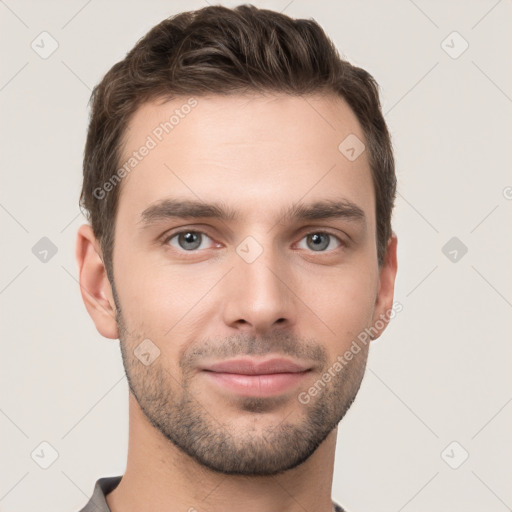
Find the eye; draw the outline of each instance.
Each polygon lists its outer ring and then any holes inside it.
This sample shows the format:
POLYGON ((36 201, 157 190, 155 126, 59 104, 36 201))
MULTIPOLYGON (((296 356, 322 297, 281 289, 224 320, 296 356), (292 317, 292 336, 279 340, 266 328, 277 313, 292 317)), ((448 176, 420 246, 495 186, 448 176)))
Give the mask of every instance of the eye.
POLYGON ((199 231, 187 230, 183 230, 172 235, 168 237, 164 240, 164 244, 168 244, 174 247, 179 250, 184 250, 188 252, 208 248, 206 247, 202 246, 205 238, 210 239, 205 233, 199 231), (176 239, 175 243, 171 242, 176 239))
POLYGON ((311 232, 306 235, 302 240, 306 239, 307 248, 311 249, 315 252, 330 252, 324 250, 333 244, 330 243, 334 240, 338 242, 338 245, 335 247, 331 247, 331 250, 337 249, 345 244, 336 236, 332 234, 325 232, 311 232))

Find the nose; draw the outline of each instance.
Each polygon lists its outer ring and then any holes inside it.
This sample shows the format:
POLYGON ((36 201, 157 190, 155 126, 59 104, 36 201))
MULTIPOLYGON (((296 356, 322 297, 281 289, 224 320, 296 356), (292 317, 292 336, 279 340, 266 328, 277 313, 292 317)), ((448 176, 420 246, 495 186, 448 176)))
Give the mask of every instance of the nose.
POLYGON ((248 262, 235 253, 233 259, 234 269, 228 273, 223 315, 225 324, 234 329, 255 335, 262 336, 274 329, 289 329, 295 326, 297 311, 297 299, 293 292, 294 286, 294 281, 290 267, 278 254, 270 248, 265 248, 260 256, 254 262, 248 262))

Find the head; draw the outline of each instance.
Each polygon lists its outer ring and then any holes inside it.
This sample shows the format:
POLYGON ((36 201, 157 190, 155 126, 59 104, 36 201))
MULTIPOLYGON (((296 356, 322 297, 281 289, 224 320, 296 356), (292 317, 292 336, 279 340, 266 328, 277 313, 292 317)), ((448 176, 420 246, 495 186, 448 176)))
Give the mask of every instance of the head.
POLYGON ((81 203, 91 224, 80 227, 77 250, 83 298, 100 334, 118 339, 131 392, 149 424, 192 459, 213 470, 230 474, 265 475, 286 471, 307 460, 348 411, 361 385, 370 341, 361 342, 363 331, 379 337, 390 318, 396 269, 396 238, 390 226, 396 183, 391 142, 380 107, 377 84, 369 73, 343 60, 318 24, 246 5, 233 9, 213 6, 167 18, 144 36, 122 61, 113 66, 93 92, 91 116, 84 158, 84 176, 81 203), (212 379, 205 368, 223 360, 244 357, 267 359, 271 356, 288 357, 308 369, 293 386, 265 395, 235 391, 212 379), (359 350, 350 357, 343 356, 359 338, 359 350))

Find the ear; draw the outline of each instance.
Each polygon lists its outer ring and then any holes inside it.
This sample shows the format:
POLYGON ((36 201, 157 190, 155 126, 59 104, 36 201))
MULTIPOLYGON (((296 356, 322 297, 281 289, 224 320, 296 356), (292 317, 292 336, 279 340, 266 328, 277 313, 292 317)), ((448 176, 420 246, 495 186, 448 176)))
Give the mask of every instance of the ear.
POLYGON ((374 333, 372 339, 376 339, 383 333, 389 322, 393 306, 394 288, 397 269, 397 235, 393 232, 388 242, 385 257, 379 273, 379 287, 375 305, 371 332, 374 333))
POLYGON ((106 270, 102 259, 100 246, 90 225, 84 224, 78 229, 76 245, 76 258, 79 269, 79 281, 82 298, 89 314, 94 322, 99 333, 106 338, 115 339, 119 337, 116 320, 116 309, 111 286, 107 276, 106 270))

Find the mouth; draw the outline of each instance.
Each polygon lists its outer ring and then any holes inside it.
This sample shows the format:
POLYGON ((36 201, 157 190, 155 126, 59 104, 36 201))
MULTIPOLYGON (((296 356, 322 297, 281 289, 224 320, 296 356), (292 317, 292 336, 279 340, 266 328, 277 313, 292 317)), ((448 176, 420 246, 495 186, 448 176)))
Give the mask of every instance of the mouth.
POLYGON ((312 370, 310 366, 287 359, 280 358, 263 361, 252 359, 239 359, 220 362, 202 368, 202 373, 216 386, 243 396, 261 397, 279 395, 298 385, 312 370))
POLYGON ((260 375, 284 373, 297 373, 306 371, 311 369, 311 366, 294 361, 290 359, 280 358, 275 358, 264 360, 259 360, 252 358, 243 358, 224 361, 208 365, 201 368, 204 370, 216 372, 250 375, 260 375))

